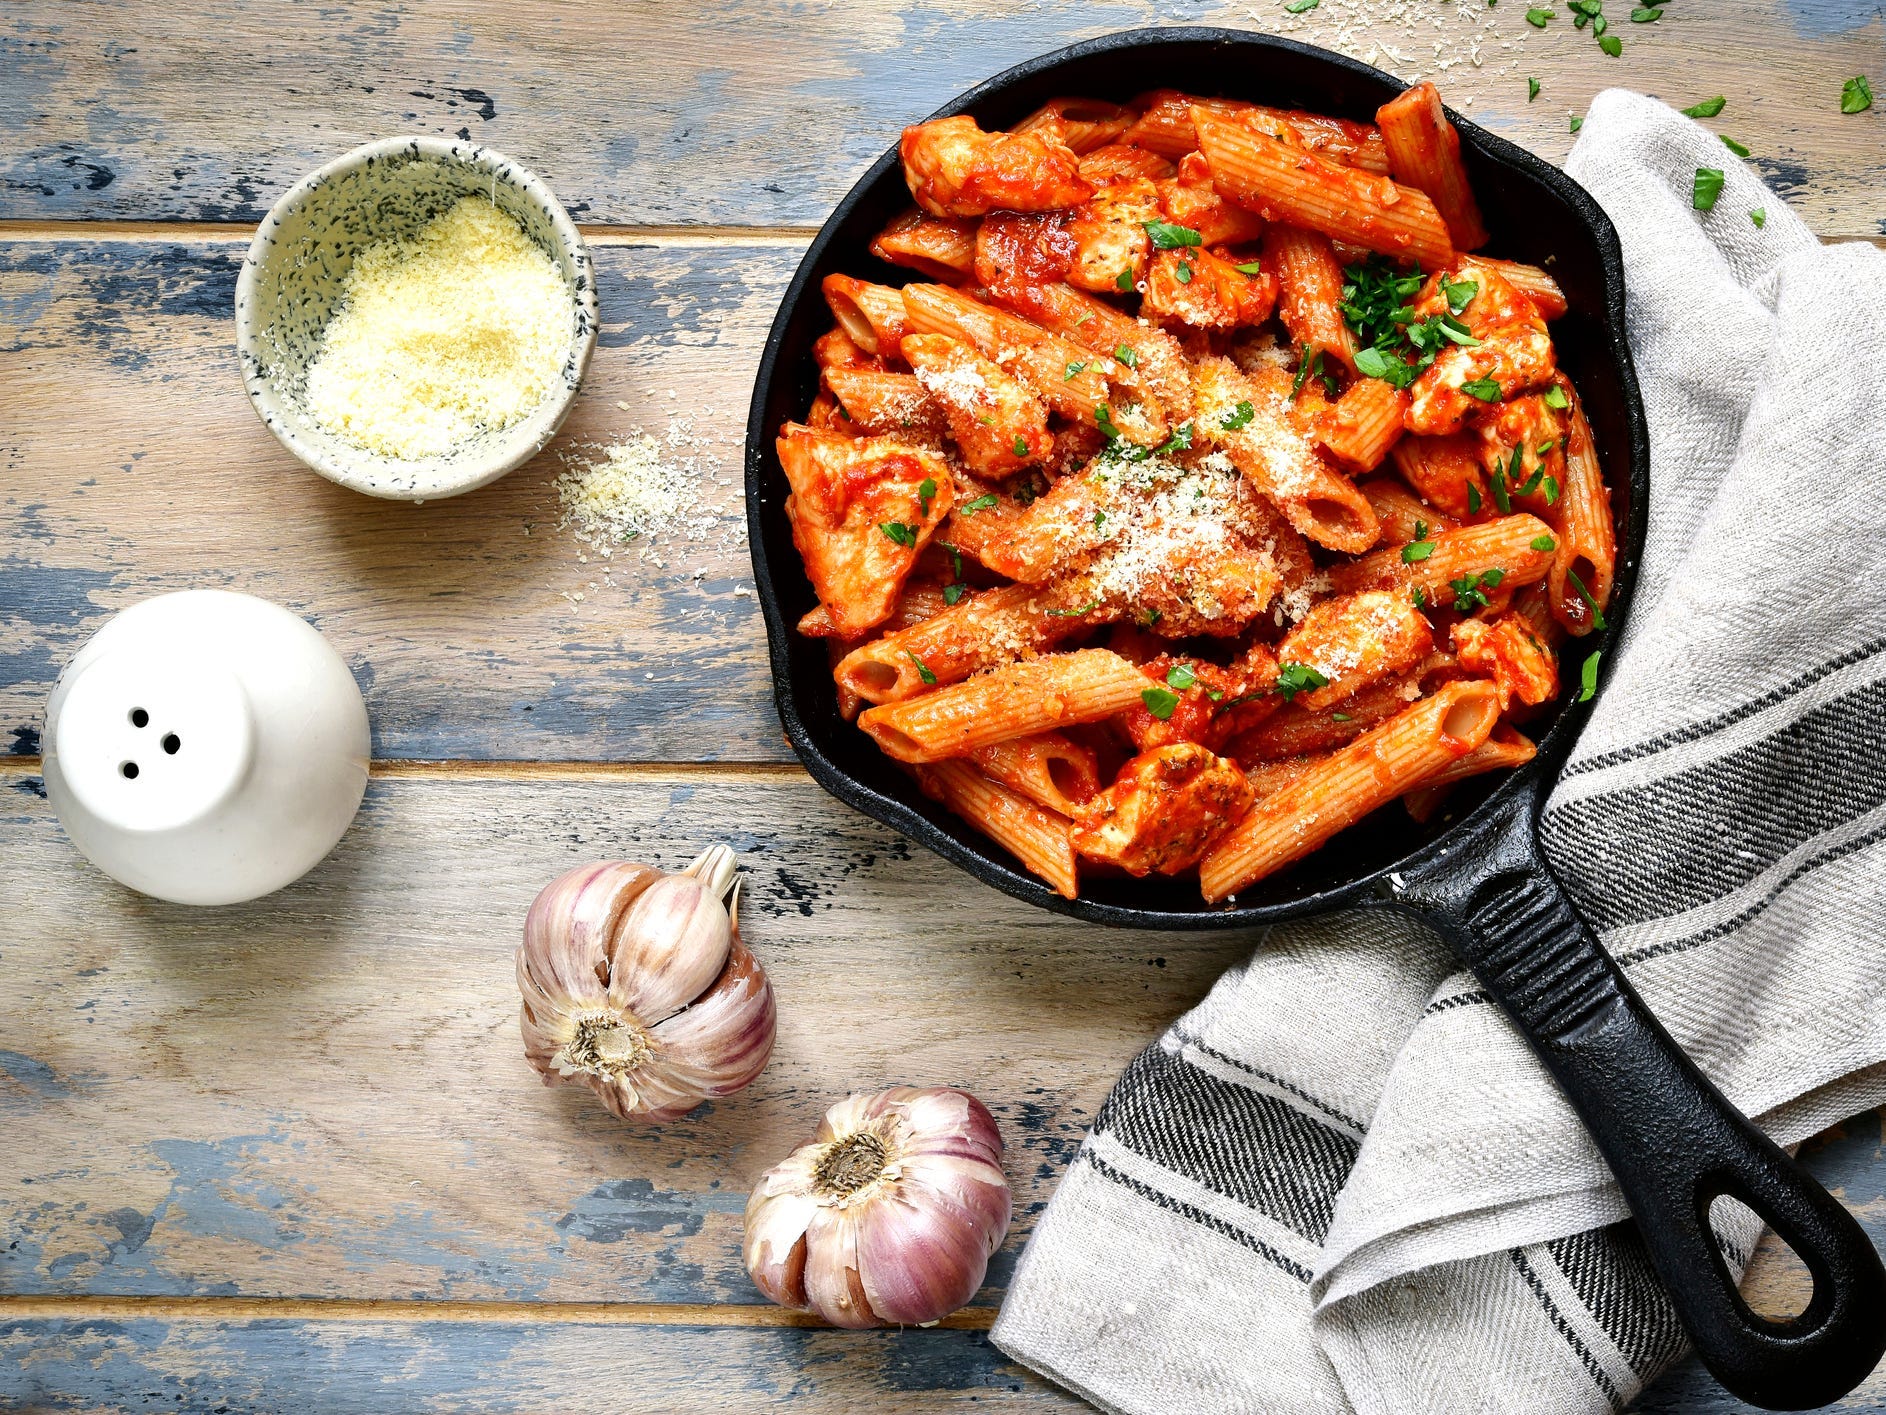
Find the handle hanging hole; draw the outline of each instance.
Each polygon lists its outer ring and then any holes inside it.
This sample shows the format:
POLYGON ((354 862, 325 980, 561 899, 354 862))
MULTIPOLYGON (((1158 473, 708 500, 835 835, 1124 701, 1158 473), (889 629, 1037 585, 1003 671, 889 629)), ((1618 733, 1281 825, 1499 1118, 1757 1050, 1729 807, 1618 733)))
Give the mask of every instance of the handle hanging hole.
POLYGON ((129 714, 129 720, 134 727, 141 729, 148 725, 150 719, 146 710, 140 707, 134 707, 129 714))
MULTIPOLYGON (((1765 1229, 1748 1265, 1740 1289, 1744 1299, 1758 1316, 1772 1322, 1788 1322, 1801 1316, 1809 1305, 1815 1286, 1813 1275, 1792 1247, 1772 1229, 1765 1229)), ((1710 1226, 1720 1243, 1747 1251, 1745 1236, 1762 1229, 1762 1217, 1731 1195, 1721 1195, 1712 1201, 1709 1211, 1710 1226)))
POLYGON ((120 770, 123 777, 127 779, 136 779, 139 774, 139 765, 134 761, 126 761, 121 764, 120 770))
POLYGON ((162 748, 166 754, 175 755, 181 747, 180 739, 175 733, 164 735, 161 742, 162 748))

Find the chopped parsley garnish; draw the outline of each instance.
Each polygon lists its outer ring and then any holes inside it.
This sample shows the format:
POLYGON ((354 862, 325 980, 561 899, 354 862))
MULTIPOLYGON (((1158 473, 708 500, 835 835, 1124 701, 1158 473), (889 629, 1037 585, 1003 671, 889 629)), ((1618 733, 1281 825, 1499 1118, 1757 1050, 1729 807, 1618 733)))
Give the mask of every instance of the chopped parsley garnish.
POLYGON ((1088 366, 1087 361, 1070 361, 1065 366, 1064 382, 1070 381, 1079 374, 1085 371, 1088 366))
POLYGON ((1557 479, 1549 475, 1545 478, 1544 487, 1544 496, 1548 506, 1555 504, 1560 494, 1560 488, 1557 479))
POLYGON ((1028 454, 1028 442, 1024 436, 1018 435, 1013 445, 1014 456, 1025 458, 1028 454))
POLYGON ((1130 368, 1136 368, 1138 364, 1138 356, 1136 351, 1129 346, 1122 344, 1116 347, 1114 354, 1115 359, 1130 368))
POLYGON ((1569 406, 1569 399, 1560 385, 1554 384, 1543 395, 1543 401, 1547 407, 1561 411, 1566 410, 1569 406))
POLYGON ((1294 14, 1300 14, 1315 8, 1321 0, 1288 0, 1284 7, 1287 13, 1294 14))
POLYGON ((1541 90, 1541 85, 1537 79, 1529 76, 1527 79, 1528 95, 1528 102, 1534 101, 1541 90))
POLYGON ((1510 514, 1512 509, 1507 483, 1508 479, 1503 469, 1496 469, 1489 479, 1489 485, 1495 505, 1502 514, 1510 514))
POLYGON ((1255 411, 1252 403, 1247 400, 1239 400, 1233 412, 1223 416, 1220 421, 1220 427, 1226 431, 1236 431, 1246 426, 1253 420, 1255 411))
POLYGON ((1751 154, 1751 149, 1726 134, 1719 134, 1721 140, 1728 149, 1739 158, 1748 158, 1751 154))
POLYGON ((1331 717, 1333 721, 1340 722, 1348 722, 1352 720, 1351 714, 1339 712, 1332 712, 1331 717))
POLYGON ((1556 541, 1550 534, 1544 534, 1534 538, 1530 545, 1533 550, 1541 552, 1553 552, 1556 548, 1556 541))
POLYGON ((1411 588, 1411 598, 1416 607, 1424 609, 1428 606, 1428 597, 1424 588, 1418 584, 1411 588))
POLYGON ((1092 522, 1092 526, 1096 529, 1102 528, 1106 519, 1106 514, 1104 510, 1097 510, 1094 515, 1092 522))
POLYGON ((1476 280, 1465 279, 1455 282, 1442 282, 1441 289, 1448 303, 1450 312, 1457 315, 1463 312, 1479 292, 1479 285, 1476 280))
POLYGON ((1073 617, 1086 615, 1099 608, 1101 600, 1097 598, 1087 604, 1076 608, 1051 609, 1044 612, 1049 615, 1059 617, 1073 617))
POLYGON ((1533 8, 1526 11, 1526 20, 1536 28, 1544 29, 1553 16, 1553 11, 1541 8, 1533 8))
POLYGON ((1523 496, 1532 494, 1538 489, 1545 474, 1543 461, 1534 467, 1535 468, 1531 476, 1521 485, 1517 489, 1519 494, 1523 496))
POLYGON ((1725 176, 1722 169, 1699 168, 1695 171, 1692 193, 1692 205, 1695 210, 1708 212, 1713 209, 1724 185, 1725 176))
POLYGON ((1840 110, 1842 114, 1854 114, 1864 111, 1872 106, 1874 96, 1869 80, 1863 75, 1856 75, 1845 82, 1841 93, 1840 110))
POLYGON ((1661 18, 1663 11, 1660 6, 1636 7, 1631 12, 1630 18, 1633 23, 1653 23, 1661 18))
POLYGON ((1115 285, 1121 292, 1129 292, 1134 288, 1133 271, 1129 268, 1121 272, 1116 278, 1115 285))
POLYGON ((1469 483, 1467 487, 1467 502, 1470 514, 1476 514, 1480 511, 1482 504, 1481 493, 1476 485, 1469 483))
POLYGON ((920 515, 926 518, 929 514, 930 504, 937 492, 937 486, 934 479, 926 477, 920 484, 918 491, 920 506, 920 515))
POLYGON ((1460 391, 1484 402, 1496 402, 1501 400, 1501 391, 1498 383, 1490 377, 1484 377, 1479 379, 1465 382, 1460 385, 1460 391))
POLYGON ((1202 235, 1198 230, 1180 225, 1155 220, 1142 223, 1155 248, 1159 250, 1170 250, 1185 247, 1202 246, 1202 235))
POLYGON ((915 546, 918 533, 918 527, 894 521, 880 524, 879 529, 896 544, 907 548, 915 546))
POLYGON ((937 677, 918 656, 905 649, 905 654, 917 667, 921 681, 928 686, 934 686, 938 681, 937 677))
POLYGON ((1145 622, 1149 627, 1157 624, 1163 616, 1163 612, 1155 607, 1146 611, 1147 616, 1145 622))
POLYGON ((1581 689, 1576 701, 1581 702, 1589 701, 1596 693, 1597 676, 1602 650, 1595 650, 1585 660, 1581 669, 1581 689))
POLYGON ((1166 682, 1168 687, 1181 691, 1191 687, 1197 682, 1197 676, 1193 668, 1187 664, 1177 664, 1169 669, 1166 676, 1166 682))
POLYGON ((1455 593, 1454 610, 1459 613, 1467 614, 1478 608, 1486 607, 1489 601, 1485 590, 1497 588, 1506 573, 1500 568, 1490 568, 1478 574, 1471 573, 1451 580, 1450 584, 1455 593))
POLYGON ((1254 277, 1261 273, 1261 261, 1254 260, 1246 263, 1238 264, 1234 267, 1239 273, 1254 277))
POLYGON ((1685 116, 1693 118, 1707 118, 1716 116, 1722 112, 1726 104, 1726 98, 1718 95, 1680 110, 1685 116))
POLYGON ((993 493, 986 493, 975 498, 959 508, 959 514, 966 516, 994 507, 998 502, 998 497, 993 493))
POLYGON ((1186 450, 1191 447, 1194 433, 1194 425, 1190 420, 1176 427, 1166 442, 1155 449, 1151 455, 1160 456, 1176 451, 1186 450))
POLYGON ((1583 121, 1583 116, 1575 115, 1569 119, 1569 130, 1574 136, 1578 133, 1582 127, 1583 121))
POLYGON ((1401 559, 1404 564, 1413 564, 1428 559, 1436 547, 1436 541, 1429 539, 1422 539, 1405 544, 1401 549, 1401 559))
POLYGON ((1190 284, 1193 278, 1193 267, 1182 258, 1176 265, 1174 269, 1174 275, 1180 284, 1190 284))
POLYGON ((1298 692, 1322 688, 1328 685, 1327 677, 1311 666, 1297 663, 1283 663, 1280 667, 1273 691, 1283 696, 1287 702, 1292 701, 1298 692))
POLYGON ((1164 688, 1151 687, 1141 692, 1142 701, 1149 713, 1155 718, 1162 721, 1169 720, 1179 702, 1178 695, 1164 688))
POLYGON ((966 591, 967 587, 960 580, 946 585, 943 589, 943 595, 946 605, 953 606, 959 602, 966 591))
POLYGON ((940 541, 936 543, 951 556, 954 580, 961 582, 963 574, 961 552, 956 545, 940 541))
POLYGON ((1417 519, 1414 529, 1414 540, 1423 540, 1428 538, 1428 524, 1423 520, 1417 519))
POLYGON ((1110 407, 1103 403, 1095 406, 1094 417, 1097 428, 1111 441, 1119 441, 1122 435, 1113 421, 1110 407))
POLYGON ((1602 631, 1608 627, 1605 618, 1595 600, 1575 570, 1568 567, 1565 575, 1591 612, 1595 629, 1602 631))
MULTIPOLYGON (((1609 57, 1617 57, 1621 54, 1622 46, 1621 39, 1613 35, 1604 35, 1598 39, 1599 48, 1609 57)), ((1601 19, 1597 23, 1602 24, 1605 22, 1601 19)))

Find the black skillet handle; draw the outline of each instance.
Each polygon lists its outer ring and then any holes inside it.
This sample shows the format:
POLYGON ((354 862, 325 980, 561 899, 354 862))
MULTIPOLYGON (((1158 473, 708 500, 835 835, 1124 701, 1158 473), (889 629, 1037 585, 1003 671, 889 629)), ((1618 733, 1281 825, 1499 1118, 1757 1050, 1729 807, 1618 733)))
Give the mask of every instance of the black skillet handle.
POLYGON ((1484 821, 1473 821, 1443 858, 1393 881, 1390 899, 1438 927, 1524 1034, 1564 1091, 1608 1161, 1691 1340, 1710 1371, 1733 1395, 1769 1409, 1809 1409, 1836 1401, 1865 1379, 1886 1349, 1886 1270, 1867 1235, 1841 1204, 1728 1102, 1665 1031, 1571 905, 1538 849, 1534 806, 1523 798, 1484 821), (1726 1194, 1753 1208, 1792 1247, 1813 1274, 1815 1292, 1805 1312, 1778 1323, 1756 1315, 1741 1298, 1707 1225, 1710 1203, 1726 1194))

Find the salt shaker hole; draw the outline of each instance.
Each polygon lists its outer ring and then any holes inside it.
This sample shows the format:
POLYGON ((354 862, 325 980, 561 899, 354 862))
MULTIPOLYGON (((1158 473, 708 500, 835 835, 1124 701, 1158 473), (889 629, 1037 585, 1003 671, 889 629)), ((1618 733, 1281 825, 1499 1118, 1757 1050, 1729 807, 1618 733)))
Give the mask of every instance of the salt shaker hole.
POLYGON ((146 710, 139 707, 131 710, 129 717, 132 725, 136 728, 142 728, 149 724, 149 715, 146 710))
POLYGON ((139 774, 139 765, 133 761, 125 761, 120 768, 121 774, 127 779, 135 779, 139 774))
POLYGON ((176 754, 181 744, 180 739, 175 733, 164 735, 161 743, 164 753, 172 755, 176 754))

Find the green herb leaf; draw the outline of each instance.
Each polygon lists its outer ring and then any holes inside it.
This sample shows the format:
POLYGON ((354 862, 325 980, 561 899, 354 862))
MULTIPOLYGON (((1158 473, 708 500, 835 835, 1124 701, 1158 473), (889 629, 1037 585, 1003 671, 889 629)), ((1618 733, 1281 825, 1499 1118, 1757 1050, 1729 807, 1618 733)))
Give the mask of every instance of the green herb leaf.
POLYGON ((1401 561, 1406 564, 1413 564, 1428 559, 1436 547, 1436 542, 1428 539, 1422 539, 1404 545, 1401 549, 1401 561))
POLYGON ((1014 455, 1018 457, 1027 457, 1029 449, 1027 439, 1023 436, 1018 435, 1015 440, 1013 446, 1014 455))
POLYGON ((1092 522, 1092 526, 1097 530, 1103 527, 1106 519, 1106 514, 1104 510, 1097 510, 1094 515, 1092 522))
POLYGON ((1543 461, 1534 468, 1532 475, 1518 489, 1520 495, 1530 495, 1537 490, 1545 473, 1543 461))
POLYGON ((1070 381, 1079 374, 1085 371, 1088 366, 1088 361, 1070 361, 1065 366, 1064 382, 1070 381))
POLYGON ((1134 287, 1133 271, 1129 268, 1120 272, 1115 281, 1116 287, 1123 292, 1131 292, 1134 287))
POLYGON ((1481 510, 1482 500, 1478 487, 1470 482, 1467 487, 1467 501, 1470 514, 1476 514, 1481 510))
POLYGON ((1261 263, 1256 260, 1240 264, 1233 267, 1240 273, 1254 277, 1262 273, 1261 263))
POLYGON ((1739 158, 1747 159, 1751 154, 1751 149, 1726 134, 1720 134, 1721 140, 1728 149, 1739 158))
MULTIPOLYGON (((1603 35, 1598 41, 1600 49, 1607 55, 1611 57, 1617 57, 1621 54, 1622 42, 1617 36, 1609 35, 1603 35)), ((1603 24, 1603 20, 1599 20, 1598 24, 1603 24)))
POLYGON ((1293 14, 1299 14, 1315 8, 1321 0, 1290 0, 1284 7, 1287 12, 1293 14))
POLYGON ((1087 615, 1100 607, 1101 600, 1097 598, 1087 604, 1076 608, 1052 609, 1045 611, 1046 614, 1057 617, 1075 617, 1087 615))
POLYGON ((1311 371, 1311 347, 1306 343, 1301 348, 1298 368, 1290 391, 1289 400, 1294 402, 1311 371))
POLYGON ((1149 626, 1156 625, 1163 618, 1163 612, 1155 607, 1146 611, 1147 617, 1145 622, 1149 626))
POLYGON ((963 573, 961 553, 958 547, 950 543, 938 541, 937 544, 951 556, 954 579, 959 582, 962 580, 963 573))
POLYGON ((1411 598, 1416 607, 1424 609, 1428 606, 1428 597, 1424 588, 1418 584, 1411 588, 1411 598))
POLYGON ((1493 499, 1498 510, 1504 514, 1510 514, 1512 509, 1506 478, 1504 474, 1496 471, 1489 480, 1489 484, 1493 499))
POLYGON ((1840 103, 1840 113, 1845 114, 1855 114, 1870 108, 1873 102, 1873 93, 1869 80, 1863 75, 1856 75, 1846 81, 1843 86, 1840 103))
POLYGON ((1757 207, 1749 213, 1752 223, 1759 229, 1764 229, 1766 220, 1765 207, 1757 207))
POLYGON ((1457 613, 1468 614, 1478 608, 1487 607, 1489 600, 1482 586, 1493 588, 1504 578, 1504 573, 1496 568, 1480 574, 1470 573, 1449 581, 1455 595, 1453 608, 1457 613))
POLYGON ((1163 250, 1202 246, 1202 235, 1197 229, 1156 220, 1142 223, 1156 249, 1163 250))
POLYGON ((1167 686, 1177 690, 1184 690, 1194 685, 1197 681, 1196 673, 1190 665, 1178 664, 1169 669, 1166 676, 1167 686))
POLYGON ((1274 691, 1283 696, 1287 702, 1292 701, 1298 692, 1326 687, 1329 680, 1320 672, 1311 666, 1297 663, 1285 663, 1280 665, 1274 691))
POLYGON ((1428 526, 1426 522, 1418 519, 1415 524, 1414 533, 1414 539, 1418 541, 1428 539, 1428 526))
POLYGON ((1560 411, 1569 409, 1569 399, 1560 385, 1554 384, 1543 394, 1543 401, 1547 407, 1560 411))
POLYGON ((1094 417, 1097 428, 1111 441, 1119 441, 1122 435, 1114 423, 1109 405, 1102 403, 1095 406, 1094 417))
POLYGON ((1340 722, 1348 722, 1352 720, 1352 715, 1340 712, 1332 712, 1331 717, 1333 721, 1340 722))
POLYGON ((1255 411, 1252 403, 1247 400, 1240 400, 1232 413, 1224 415, 1220 421, 1221 428, 1226 431, 1236 431, 1246 426, 1253 420, 1255 411))
POLYGON ((1152 716, 1161 721, 1169 720, 1180 701, 1178 696, 1164 688, 1150 687, 1141 693, 1142 702, 1152 716))
POLYGON ((1654 23, 1661 18, 1663 11, 1661 7, 1639 7, 1632 10, 1630 18, 1633 23, 1654 23))
POLYGON ((1680 110, 1686 116, 1699 119, 1713 117, 1721 113, 1726 105, 1726 98, 1718 95, 1680 110))
POLYGON ((1459 386, 1462 392, 1484 402, 1497 402, 1501 400, 1501 391, 1498 383, 1489 376, 1480 379, 1464 382, 1459 386))
POLYGON ((1593 617, 1593 627, 1601 632, 1608 627, 1602 612, 1582 580, 1574 570, 1568 567, 1565 575, 1589 609, 1593 617))
POLYGON ((917 667, 921 681, 928 686, 934 686, 938 681, 937 677, 918 656, 905 649, 905 654, 917 667))
POLYGON ((1694 209, 1707 212, 1713 209, 1724 185, 1724 173, 1721 169, 1697 168, 1693 179, 1692 204, 1694 209))
POLYGON ((1584 120, 1582 116, 1575 115, 1570 117, 1569 124, 1569 132, 1575 135, 1580 131, 1584 120))
POLYGON ((967 588, 962 582, 958 581, 944 586, 943 595, 946 605, 953 606, 961 600, 967 588))
POLYGON ((1191 447, 1194 434, 1194 425, 1190 420, 1176 427, 1166 442, 1155 449, 1151 455, 1160 456, 1175 451, 1186 450, 1191 447))
POLYGON ((1544 487, 1545 500, 1548 506, 1555 504, 1560 495, 1560 488, 1557 479, 1549 475, 1545 478, 1544 487))
POLYGON ((968 516, 996 506, 999 498, 993 493, 986 493, 975 498, 958 509, 960 515, 968 516))
POLYGON ((1556 548, 1556 541, 1550 534, 1537 536, 1530 544, 1533 550, 1543 552, 1553 552, 1556 548))
POLYGON ((1527 79, 1528 95, 1528 102, 1535 100, 1541 90, 1541 85, 1537 79, 1529 76, 1527 79))
POLYGON ((1585 659, 1581 669, 1581 689, 1576 701, 1581 702, 1589 701, 1595 695, 1597 684, 1597 676, 1602 650, 1595 650, 1585 659))
POLYGON ((918 491, 920 506, 920 516, 925 517, 929 516, 930 504, 937 492, 937 486, 934 479, 926 477, 920 484, 918 491))
POLYGON ((1468 307, 1479 292, 1479 283, 1471 278, 1453 282, 1442 282, 1441 288, 1452 314, 1459 315, 1468 307))
POLYGON ((1193 267, 1182 258, 1174 267, 1175 278, 1182 284, 1190 284, 1193 278, 1193 267))
POLYGON ((880 523, 879 528, 887 537, 900 546, 908 548, 915 545, 917 537, 917 528, 913 526, 894 522, 880 523))
POLYGON ((1138 364, 1138 356, 1136 351, 1130 347, 1123 344, 1117 346, 1114 352, 1115 359, 1121 363, 1131 368, 1136 368, 1138 364))
POLYGON ((1528 22, 1536 28, 1544 29, 1553 16, 1553 11, 1541 8, 1528 9, 1525 17, 1528 22))

